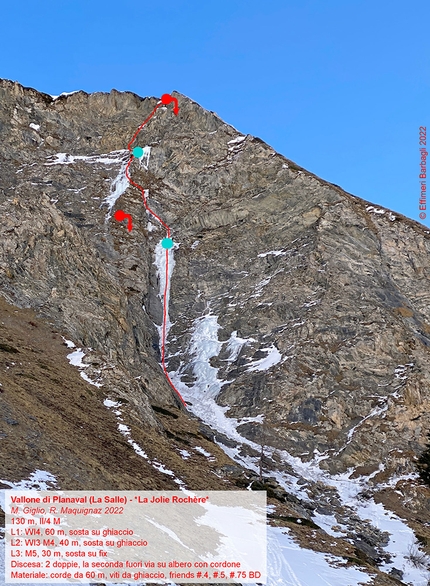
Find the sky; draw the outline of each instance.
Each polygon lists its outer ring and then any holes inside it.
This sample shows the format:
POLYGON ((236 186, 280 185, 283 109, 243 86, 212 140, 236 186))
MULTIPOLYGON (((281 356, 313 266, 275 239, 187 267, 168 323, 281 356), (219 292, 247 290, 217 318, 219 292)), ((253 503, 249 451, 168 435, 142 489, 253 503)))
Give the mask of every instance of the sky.
POLYGON ((419 219, 420 163, 419 127, 429 125, 430 55, 430 3, 414 0, 277 0, 263 2, 254 0, 165 0, 156 2, 97 0, 23 0, 4 3, 1 10, 0 76, 53 95, 81 89, 87 92, 119 90, 157 97, 175 90, 191 98, 243 133, 258 136, 286 157, 315 174, 370 202, 384 206, 430 226, 430 216, 419 219))

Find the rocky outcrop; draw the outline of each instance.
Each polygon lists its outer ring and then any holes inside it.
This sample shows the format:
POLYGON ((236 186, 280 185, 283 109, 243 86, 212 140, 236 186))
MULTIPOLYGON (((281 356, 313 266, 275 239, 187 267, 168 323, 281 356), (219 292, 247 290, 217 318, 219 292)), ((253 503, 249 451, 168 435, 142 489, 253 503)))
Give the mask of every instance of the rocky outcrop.
MULTIPOLYGON (((360 199, 298 167, 257 138, 243 135, 185 96, 175 93, 181 109, 177 117, 162 107, 138 139, 140 146, 151 146, 149 165, 132 164, 133 179, 149 190, 152 208, 171 226, 176 248, 169 311, 172 324, 168 340, 168 368, 189 388, 197 381, 195 329, 200 320, 213 316, 212 341, 217 348, 207 360, 221 383, 216 399, 229 417, 243 421, 239 428, 251 457, 258 459, 251 442, 267 447, 263 472, 270 476, 278 467, 283 451, 306 462, 315 462, 333 475, 353 468, 356 476, 365 475, 375 482, 414 471, 413 458, 422 450, 430 427, 430 303, 430 231, 416 222, 360 199)), ((130 402, 133 413, 145 427, 162 432, 164 424, 159 409, 176 409, 178 403, 161 370, 158 330, 162 316, 158 278, 154 265, 154 249, 164 232, 146 214, 138 191, 123 184, 128 141, 158 101, 154 98, 142 98, 130 93, 90 94, 80 92, 55 99, 8 81, 0 81, 0 208, 3 220, 0 229, 0 293, 9 303, 31 309, 79 346, 93 349, 104 389, 130 402), (120 207, 133 216, 133 229, 130 233, 111 216, 120 207)), ((369 536, 365 554, 376 559, 384 536, 369 536)), ((206 432, 228 451, 235 445, 218 430, 206 432)), ((335 505, 320 486, 306 484, 314 496, 335 505)), ((423 492, 410 516, 426 508, 423 492)))
MULTIPOLYGON (((181 109, 178 118, 160 109, 139 139, 152 147, 149 169, 133 168, 134 179, 150 190, 152 205, 172 227, 177 249, 170 309, 173 324, 170 349, 172 366, 192 363, 187 332, 208 307, 218 318, 221 342, 233 333, 254 341, 244 344, 235 360, 222 363, 227 344, 221 349, 219 377, 227 381, 217 401, 229 407, 228 416, 251 417, 264 412, 266 425, 250 424, 240 430, 250 439, 262 440, 308 459, 317 451, 331 455, 324 463, 332 471, 383 462, 392 469, 403 469, 421 446, 430 427, 428 354, 430 341, 429 230, 386 209, 378 209, 297 167, 257 138, 239 135, 233 128, 178 93, 181 109), (248 365, 267 354, 266 348, 275 348, 283 357, 277 365, 266 370, 251 370, 248 365)), ((142 416, 153 423, 146 396, 167 404, 175 401, 158 368, 158 335, 152 322, 160 323, 161 312, 152 251, 161 232, 148 232, 146 214, 137 191, 129 188, 118 201, 135 219, 131 234, 111 218, 106 201, 120 179, 125 147, 136 128, 149 113, 157 100, 118 92, 88 95, 83 92, 55 99, 4 80, 1 85, 2 175, 1 290, 10 301, 37 309, 81 345, 93 347, 134 375, 148 374, 121 391, 135 398, 142 416)), ((191 367, 183 366, 183 374, 193 379, 191 367)))

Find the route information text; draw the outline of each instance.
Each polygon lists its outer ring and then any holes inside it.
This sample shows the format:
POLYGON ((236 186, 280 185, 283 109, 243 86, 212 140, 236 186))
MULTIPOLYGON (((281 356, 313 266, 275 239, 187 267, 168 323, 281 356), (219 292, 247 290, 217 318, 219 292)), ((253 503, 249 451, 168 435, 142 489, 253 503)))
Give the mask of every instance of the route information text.
POLYGON ((5 490, 6 518, 6 550, 5 583, 58 583, 119 582, 196 583, 266 583, 266 492, 256 491, 33 491, 5 490))

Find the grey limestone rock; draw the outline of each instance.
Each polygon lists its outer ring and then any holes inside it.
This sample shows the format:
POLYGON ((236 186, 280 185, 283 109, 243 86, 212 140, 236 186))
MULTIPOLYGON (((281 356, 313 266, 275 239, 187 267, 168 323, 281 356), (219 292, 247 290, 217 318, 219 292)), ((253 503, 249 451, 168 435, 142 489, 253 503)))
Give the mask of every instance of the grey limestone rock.
MULTIPOLYGON (((170 225, 177 246, 170 298, 169 369, 178 371, 187 385, 194 383, 192 328, 205 315, 217 316, 219 353, 210 360, 223 384, 216 400, 236 419, 261 417, 240 426, 242 436, 267 447, 266 474, 276 467, 275 453, 284 450, 306 461, 323 452, 327 457, 319 464, 333 474, 355 468, 358 474, 377 472, 382 463, 385 474, 413 472, 413 457, 423 448, 430 425, 430 233, 423 225, 354 196, 299 167, 256 137, 241 135, 219 117, 177 92, 181 113, 176 117, 166 108, 161 108, 138 138, 138 145, 152 147, 148 166, 132 163, 132 177, 148 190, 152 208, 170 225), (241 339, 234 352, 228 341, 241 339)), ((123 176, 129 139, 158 101, 125 92, 87 94, 82 92, 56 99, 7 80, 0 81, 0 233, 0 292, 13 304, 33 308, 77 344, 94 349, 105 368, 103 381, 132 403, 144 424, 158 426, 151 402, 167 407, 178 403, 161 370, 158 330, 162 319, 158 277, 154 265, 154 250, 163 233, 145 211, 138 190, 129 187, 109 209, 123 176), (133 231, 111 218, 115 209, 125 209, 133 218, 133 231)), ((370 544, 368 531, 367 555, 376 557, 381 538, 370 544)), ((205 435, 223 444, 222 433, 205 428, 205 435)))
MULTIPOLYGON (((422 225, 356 198, 291 163, 259 139, 240 135, 215 115, 179 93, 180 113, 176 118, 161 108, 138 140, 152 147, 149 168, 133 168, 134 178, 150 190, 151 204, 171 226, 178 247, 169 307, 172 324, 169 349, 172 369, 182 361, 184 380, 193 381, 190 328, 208 310, 218 318, 220 342, 219 377, 227 382, 217 399, 233 417, 251 417, 264 413, 265 433, 273 447, 298 454, 328 451, 331 457, 323 463, 333 472, 355 466, 384 463, 393 470, 421 446, 430 427, 429 404, 430 291, 429 232, 422 225), (248 341, 233 360, 227 360, 226 342, 234 331, 248 341), (282 357, 279 363, 263 371, 249 367, 266 356, 270 347, 282 357)), ((2 294, 11 301, 37 309, 81 344, 94 348, 136 377, 145 372, 146 382, 130 393, 141 397, 141 412, 151 412, 143 396, 169 403, 174 399, 160 371, 157 325, 161 323, 162 312, 153 260, 154 245, 161 234, 159 227, 148 233, 147 216, 136 189, 129 188, 116 203, 133 216, 134 228, 129 235, 108 211, 107 200, 126 158, 127 142, 157 102, 153 97, 143 99, 131 93, 75 94, 55 99, 11 82, 1 81, 1 235, 0 257, 2 294)), ((262 439, 263 426, 250 423, 241 431, 251 439, 262 439)))

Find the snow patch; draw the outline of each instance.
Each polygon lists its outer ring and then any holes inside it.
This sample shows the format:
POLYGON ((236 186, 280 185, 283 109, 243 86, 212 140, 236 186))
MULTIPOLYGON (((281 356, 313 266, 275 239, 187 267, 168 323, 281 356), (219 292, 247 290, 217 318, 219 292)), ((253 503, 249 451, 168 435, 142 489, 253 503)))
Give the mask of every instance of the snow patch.
POLYGON ((377 208, 373 206, 367 206, 366 209, 366 211, 373 213, 380 214, 385 214, 385 212, 386 210, 379 208, 377 208))
POLYGON ((91 380, 85 372, 81 372, 80 375, 84 380, 92 385, 98 387, 99 389, 102 385, 102 384, 91 380))
POLYGON ((244 345, 251 342, 256 342, 255 338, 241 338, 237 335, 237 331, 233 331, 231 334, 229 339, 227 343, 227 351, 229 352, 229 356, 227 359, 228 362, 234 362, 237 358, 240 352, 244 345))
POLYGON ((85 368, 89 365, 87 365, 82 362, 82 358, 86 355, 85 354, 80 347, 79 349, 67 355, 70 364, 81 368, 85 368))
POLYGON ((264 414, 259 414, 259 415, 252 417, 245 417, 238 420, 238 426, 246 424, 251 422, 262 423, 264 422, 264 414))
MULTIPOLYGON (((23 479, 17 482, 10 482, 6 480, 0 480, 2 484, 9 486, 10 489, 23 490, 48 490, 55 487, 57 484, 57 478, 49 472, 37 469, 30 474, 28 479, 23 479)), ((2 502, 2 507, 4 511, 4 502, 2 502)))
POLYGON ((151 147, 147 145, 143 147, 143 155, 138 159, 145 170, 148 170, 149 164, 150 155, 151 151, 151 147))
POLYGON ((129 182, 126 176, 126 172, 127 160, 122 160, 120 169, 117 175, 114 179, 111 184, 110 190, 110 194, 103 200, 103 204, 107 205, 108 207, 107 219, 109 219, 111 215, 112 210, 116 202, 125 192, 129 186, 129 182))
MULTIPOLYGON (((69 362, 72 366, 76 366, 79 368, 87 368, 89 365, 82 362, 82 358, 85 357, 85 354, 80 347, 78 349, 71 353, 67 355, 69 362)), ((98 387, 98 388, 102 386, 102 383, 96 382, 90 379, 86 373, 81 371, 80 376, 87 382, 94 386, 98 387)), ((68 341, 74 347, 75 347, 72 342, 68 341)))
POLYGON ((74 343, 72 341, 65 339, 62 335, 62 338, 64 342, 67 347, 67 348, 71 349, 76 347, 74 343))
MULTIPOLYGON (((51 488, 55 488, 58 482, 56 477, 48 471, 37 469, 30 474, 28 479, 23 479, 17 482, 11 482, 0 478, 0 483, 10 488, 8 489, 21 490, 48 490, 51 488)), ((5 501, 4 488, 0 492, 0 508, 5 512, 5 501)))
POLYGON ((120 405, 120 404, 111 400, 106 398, 104 401, 104 405, 109 408, 116 407, 120 405))
POLYGON ((340 537, 344 536, 344 533, 334 529, 338 524, 336 517, 333 515, 329 515, 318 513, 314 511, 313 514, 313 521, 325 531, 329 535, 335 537, 340 537))
POLYGON ((195 446, 197 447, 194 447, 194 450, 209 458, 209 457, 213 457, 211 453, 208 452, 203 448, 199 446, 195 446))
POLYGON ((84 91, 82 90, 75 90, 71 92, 63 92, 59 95, 51 95, 51 96, 55 102, 58 98, 64 96, 66 97, 72 95, 81 91, 84 91))
POLYGON ((113 151, 106 154, 84 156, 86 155, 73 155, 66 153, 58 153, 49 157, 51 161, 43 164, 46 166, 50 166, 62 164, 65 165, 73 164, 80 161, 90 164, 94 164, 99 163, 109 165, 117 164, 123 161, 125 154, 129 155, 129 150, 124 150, 113 151))
MULTIPOLYGON (((49 472, 37 469, 29 475, 29 478, 16 482, 10 482, 0 478, 0 483, 14 490, 47 490, 57 488, 57 478, 49 472)), ((4 539, 0 538, 0 579, 4 579, 5 573, 5 543, 4 539)), ((4 490, 0 490, 0 508, 5 512, 5 497, 4 490)), ((52 585, 39 583, 36 584, 31 584, 27 582, 25 585, 16 583, 16 586, 50 586, 52 585)), ((4 533, 4 529, 0 527, 0 534, 4 533)))
POLYGON ((258 254, 258 257, 262 257, 263 258, 269 255, 278 256, 287 254, 287 251, 283 250, 274 250, 258 254))
POLYGON ((229 143, 226 144, 230 145, 234 145, 242 143, 246 138, 246 136, 239 136, 227 142, 229 143))
POLYGON ((262 291, 264 287, 268 285, 275 276, 281 272, 284 272, 284 268, 279 268, 281 269, 276 270, 273 274, 261 281, 254 287, 255 293, 249 296, 249 298, 255 298, 260 297, 263 293, 262 291))
POLYGON ((248 372, 259 371, 267 370, 281 361, 282 356, 277 348, 272 344, 272 346, 268 348, 261 349, 261 351, 268 353, 266 357, 255 361, 249 364, 247 370, 248 372))
POLYGON ((108 408, 113 410, 117 420, 117 430, 123 435, 134 450, 136 454, 145 459, 153 468, 166 475, 170 476, 175 483, 182 489, 185 488, 185 483, 180 479, 176 477, 175 473, 167 468, 156 459, 152 460, 149 457, 139 444, 132 439, 130 427, 124 424, 121 412, 119 408, 121 406, 120 402, 117 402, 110 399, 106 398, 103 403, 108 408))
POLYGON ((38 131, 40 129, 40 125, 34 123, 30 123, 29 126, 31 128, 36 131, 38 131))
POLYGON ((268 526, 267 530, 268 544, 268 553, 267 564, 268 586, 357 586, 368 583, 372 580, 369 575, 355 568, 344 566, 345 560, 339 557, 302 548, 294 541, 288 529, 268 526))

